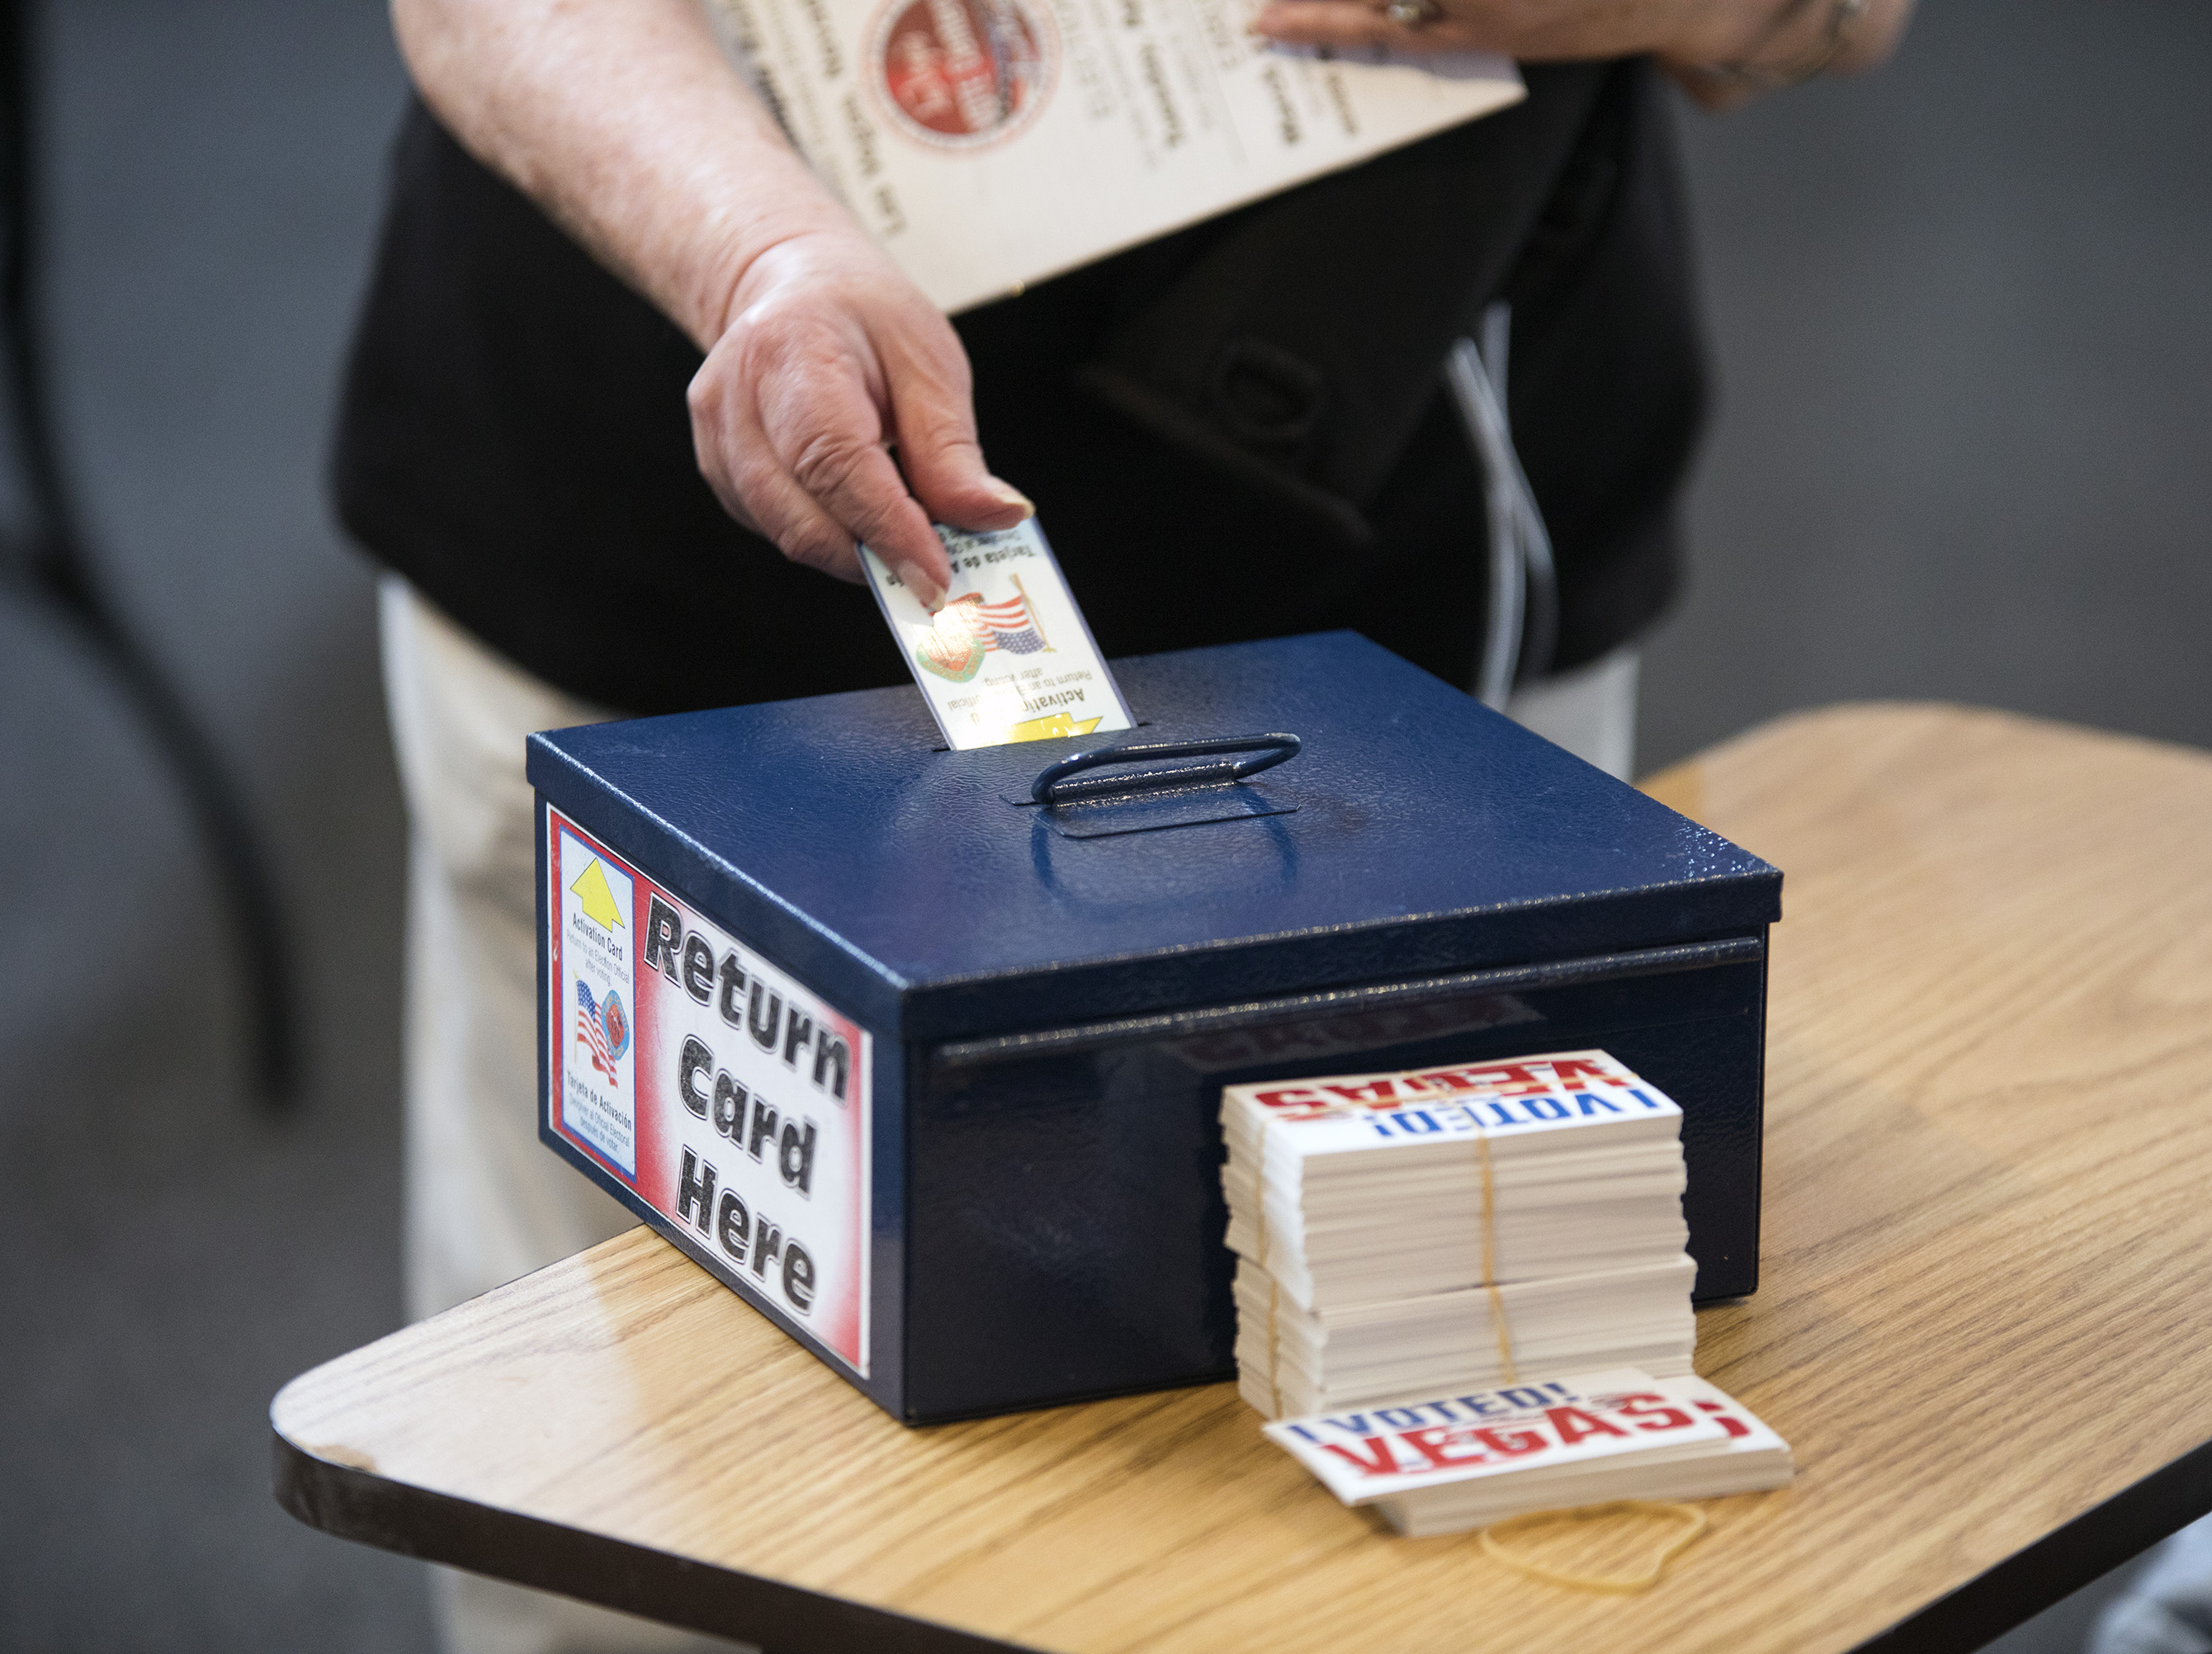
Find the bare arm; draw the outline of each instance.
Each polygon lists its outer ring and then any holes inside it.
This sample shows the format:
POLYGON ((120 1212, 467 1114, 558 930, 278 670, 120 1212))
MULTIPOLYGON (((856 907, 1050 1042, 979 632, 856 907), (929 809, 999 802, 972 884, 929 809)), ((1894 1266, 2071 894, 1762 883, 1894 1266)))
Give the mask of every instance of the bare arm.
POLYGON ((726 508, 799 561, 846 579, 859 578, 855 538, 876 547, 929 601, 951 575, 930 520, 979 529, 1009 526, 1030 513, 1028 501, 986 470, 974 426, 968 362, 952 327, 813 177, 723 53, 696 0, 393 0, 399 45, 425 100, 467 149, 521 189, 602 261, 682 327, 708 356, 689 395, 699 466, 726 508))

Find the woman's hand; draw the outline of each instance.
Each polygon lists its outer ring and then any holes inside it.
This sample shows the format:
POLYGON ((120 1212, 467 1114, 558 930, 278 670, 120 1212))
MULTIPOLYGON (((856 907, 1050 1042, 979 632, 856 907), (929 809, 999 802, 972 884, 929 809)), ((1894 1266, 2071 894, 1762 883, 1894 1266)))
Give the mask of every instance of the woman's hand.
POLYGON ((1031 514, 1029 501, 986 471, 972 414, 969 362, 950 323, 857 226, 830 224, 785 238, 753 255, 732 291, 726 324, 690 389, 689 401, 699 467, 727 510, 799 562, 848 581, 861 578, 854 542, 862 540, 892 566, 927 608, 939 602, 951 575, 932 520, 972 529, 1008 528, 1031 514))
MULTIPOLYGON (((1382 4, 1363 0, 1269 0, 1252 22, 1253 32, 1282 43, 1345 48, 1377 46, 1413 53, 1485 49, 1528 62, 1602 59, 1649 52, 1680 66, 1762 60, 1788 61, 1817 50, 1832 15, 1832 0, 1434 0, 1442 14, 1431 21, 1409 26, 1391 21, 1382 4)), ((1911 0, 1871 0, 1828 67, 1850 70, 1870 66, 1892 51, 1911 8, 1911 0)))
POLYGON ((419 88, 452 131, 678 325, 707 356, 689 394, 699 466, 725 507, 795 561, 850 581, 861 577, 854 541, 865 538, 928 604, 940 597, 951 571, 931 520, 971 530, 1010 527, 1030 513, 1029 502, 985 471, 976 437, 965 353, 947 320, 872 242, 807 168, 718 44, 696 0, 393 0, 398 36, 419 88))

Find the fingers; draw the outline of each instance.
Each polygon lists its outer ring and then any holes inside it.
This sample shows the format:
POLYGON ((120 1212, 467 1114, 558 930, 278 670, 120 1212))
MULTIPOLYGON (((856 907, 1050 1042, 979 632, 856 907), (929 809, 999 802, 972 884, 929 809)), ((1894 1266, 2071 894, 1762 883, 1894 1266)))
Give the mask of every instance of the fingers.
POLYGON ((776 353, 764 364, 740 337, 719 344, 692 383, 689 396, 699 468, 730 514, 772 540, 791 560, 849 581, 863 578, 855 543, 865 540, 928 607, 940 603, 951 574, 941 543, 882 445, 882 423, 870 387, 848 355, 834 350, 776 353))
POLYGON ((757 421, 723 409, 720 417, 702 417, 695 403, 695 447, 702 472, 732 518, 775 544, 790 560, 848 581, 862 579, 854 535, 822 510, 775 456, 770 443, 757 421))
POLYGON ((892 422, 906 477, 916 499, 932 520, 970 531, 1008 529, 1034 514, 1034 505, 1015 488, 988 472, 977 437, 965 358, 955 354, 950 362, 915 362, 895 350, 886 351, 885 376, 892 422))
POLYGON ((926 606, 934 606, 951 580, 950 567, 928 514, 916 501, 884 445, 884 422, 875 395, 856 364, 848 360, 770 377, 759 386, 760 421, 768 446, 797 489, 845 532, 847 542, 863 541, 905 579, 926 606))
POLYGON ((732 515, 759 529, 793 560, 849 580, 860 577, 854 542, 866 543, 932 608, 941 601, 952 573, 933 521, 976 531, 1012 527, 1034 511, 1028 500, 987 471, 975 433, 968 362, 950 323, 871 246, 858 237, 795 237, 756 258, 738 293, 743 305, 694 380, 689 398, 700 467, 732 515))

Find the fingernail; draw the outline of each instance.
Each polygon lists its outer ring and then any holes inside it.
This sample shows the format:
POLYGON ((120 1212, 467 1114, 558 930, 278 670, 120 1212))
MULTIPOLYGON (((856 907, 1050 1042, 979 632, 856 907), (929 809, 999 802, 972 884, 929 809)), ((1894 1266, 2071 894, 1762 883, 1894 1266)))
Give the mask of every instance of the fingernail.
POLYGON ((1036 514, 1036 506, 1027 496, 1003 480, 993 477, 987 478, 987 487, 989 492, 1004 505, 1018 508, 1025 519, 1036 514))
POLYGON ((915 563, 905 562, 897 565, 897 572, 901 581, 927 611, 933 612, 943 604, 946 591, 929 575, 915 563))

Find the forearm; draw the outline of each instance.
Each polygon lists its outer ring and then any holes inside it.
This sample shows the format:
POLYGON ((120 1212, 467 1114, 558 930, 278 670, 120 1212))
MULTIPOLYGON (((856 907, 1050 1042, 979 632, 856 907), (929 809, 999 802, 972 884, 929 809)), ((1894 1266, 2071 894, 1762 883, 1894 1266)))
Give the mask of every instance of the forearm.
POLYGON ((696 0, 392 0, 393 21, 403 53, 426 102, 467 149, 521 190, 601 260, 708 350, 725 331, 737 283, 759 253, 797 234, 828 228, 850 228, 850 220, 800 160, 722 51, 696 0))

